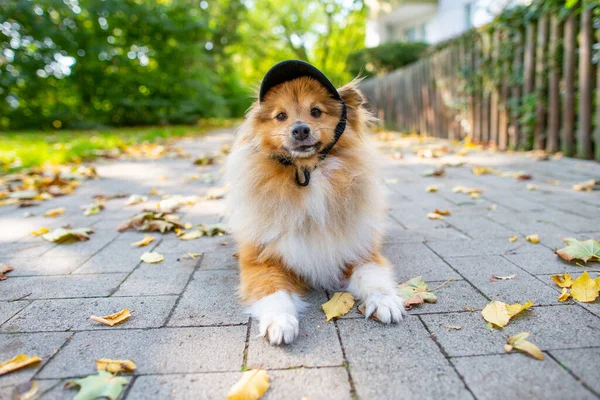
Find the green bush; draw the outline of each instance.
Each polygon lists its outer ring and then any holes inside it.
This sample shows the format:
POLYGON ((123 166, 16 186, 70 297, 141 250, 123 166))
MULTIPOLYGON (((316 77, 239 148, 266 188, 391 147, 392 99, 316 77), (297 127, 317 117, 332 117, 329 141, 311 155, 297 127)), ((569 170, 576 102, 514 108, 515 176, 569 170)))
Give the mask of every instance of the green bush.
POLYGON ((359 75, 368 76, 383 74, 394 70, 416 61, 422 56, 428 47, 427 43, 415 42, 389 42, 376 47, 362 49, 353 53, 348 56, 348 68, 350 73, 355 76, 359 75))

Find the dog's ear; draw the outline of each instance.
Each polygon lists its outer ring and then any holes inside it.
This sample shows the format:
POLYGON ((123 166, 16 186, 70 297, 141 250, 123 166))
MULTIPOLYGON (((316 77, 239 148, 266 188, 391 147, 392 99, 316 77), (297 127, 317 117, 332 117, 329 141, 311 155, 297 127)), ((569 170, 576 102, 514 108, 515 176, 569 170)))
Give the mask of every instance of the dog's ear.
POLYGON ((340 95, 346 104, 350 107, 357 108, 364 104, 365 100, 363 94, 358 88, 359 83, 362 79, 358 78, 338 89, 340 95))

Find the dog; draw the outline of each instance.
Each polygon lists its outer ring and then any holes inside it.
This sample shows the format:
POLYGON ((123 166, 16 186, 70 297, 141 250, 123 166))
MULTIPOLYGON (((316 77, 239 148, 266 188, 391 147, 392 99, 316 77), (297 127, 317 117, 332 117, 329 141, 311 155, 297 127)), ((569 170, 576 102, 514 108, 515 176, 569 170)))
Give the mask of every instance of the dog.
POLYGON ((400 322, 406 313, 402 299, 397 294, 393 268, 380 252, 385 214, 385 206, 378 174, 377 157, 363 135, 373 117, 365 108, 365 101, 355 80, 337 90, 316 67, 300 61, 290 60, 275 65, 264 77, 258 99, 249 109, 226 162, 225 179, 229 189, 226 200, 229 226, 239 247, 240 296, 252 317, 258 320, 259 332, 275 345, 292 343, 299 333, 299 314, 306 306, 301 297, 311 288, 349 291, 363 304, 366 318, 372 316, 384 324, 400 322))

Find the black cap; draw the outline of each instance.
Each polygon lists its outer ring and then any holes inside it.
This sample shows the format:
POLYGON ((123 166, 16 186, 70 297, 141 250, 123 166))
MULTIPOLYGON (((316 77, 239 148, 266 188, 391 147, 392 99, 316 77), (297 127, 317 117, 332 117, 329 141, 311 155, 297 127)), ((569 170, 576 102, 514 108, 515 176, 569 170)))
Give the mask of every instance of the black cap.
POLYGON ((265 75, 261 84, 259 94, 259 101, 262 102, 267 92, 277 85, 302 77, 309 77, 314 79, 324 86, 330 93, 332 98, 342 101, 341 97, 335 87, 319 69, 306 62, 298 60, 286 60, 274 65, 265 75))

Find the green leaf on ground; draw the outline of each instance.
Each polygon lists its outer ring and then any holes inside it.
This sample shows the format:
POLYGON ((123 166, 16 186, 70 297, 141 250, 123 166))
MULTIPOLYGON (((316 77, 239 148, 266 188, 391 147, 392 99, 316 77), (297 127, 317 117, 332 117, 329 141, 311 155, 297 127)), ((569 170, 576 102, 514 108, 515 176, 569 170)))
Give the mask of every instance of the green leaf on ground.
POLYGON ((434 303, 438 300, 435 294, 428 290, 428 287, 421 276, 417 276, 403 283, 398 285, 397 290, 398 295, 405 301, 405 307, 409 308, 417 304, 422 304, 425 302, 434 303))
POLYGON ((582 241, 572 238, 566 238, 562 240, 567 244, 567 247, 557 250, 555 253, 568 262, 576 259, 586 262, 590 260, 595 261, 600 261, 600 242, 594 239, 590 239, 582 241))
POLYGON ((104 397, 112 400, 116 400, 121 393, 125 385, 129 383, 127 378, 115 376, 105 371, 101 371, 96 375, 90 375, 85 378, 72 381, 66 383, 63 389, 67 389, 77 386, 80 388, 78 393, 73 400, 93 400, 104 397))
POLYGON ((93 228, 87 228, 69 229, 59 228, 51 232, 42 235, 42 238, 48 241, 58 243, 64 243, 74 241, 86 241, 90 239, 89 234, 95 232, 93 228))

